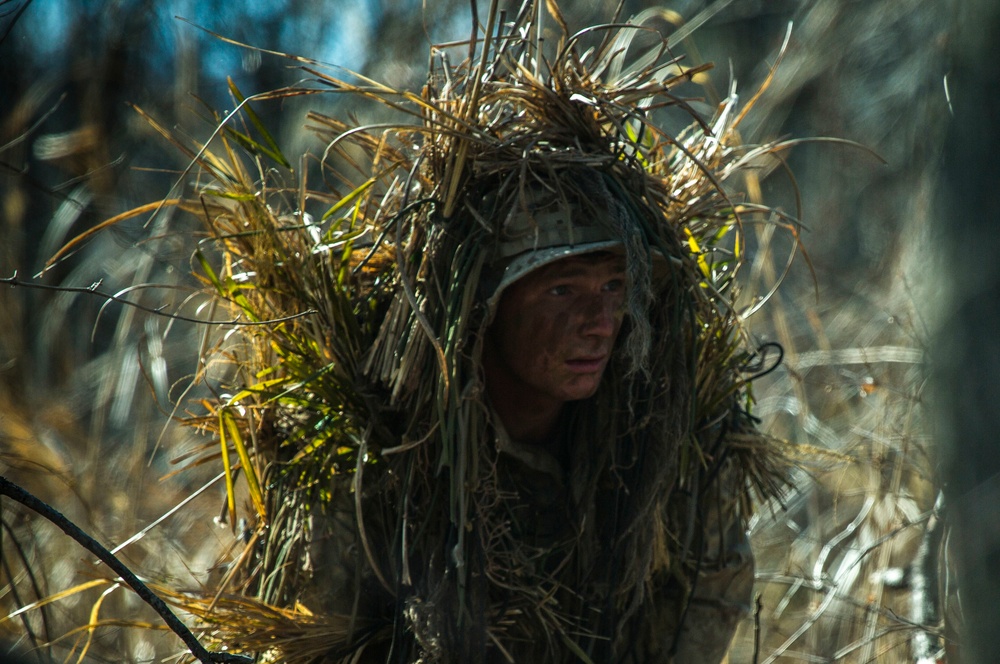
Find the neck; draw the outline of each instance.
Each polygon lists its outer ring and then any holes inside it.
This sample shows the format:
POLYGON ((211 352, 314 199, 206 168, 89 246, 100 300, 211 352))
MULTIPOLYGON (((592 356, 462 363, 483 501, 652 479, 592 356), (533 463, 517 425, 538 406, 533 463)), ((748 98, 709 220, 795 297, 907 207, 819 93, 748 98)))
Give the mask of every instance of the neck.
POLYGON ((543 400, 534 399, 523 392, 507 392, 490 385, 486 388, 491 404, 512 439, 524 443, 544 446, 550 443, 555 436, 557 424, 564 404, 553 402, 547 403, 543 400))

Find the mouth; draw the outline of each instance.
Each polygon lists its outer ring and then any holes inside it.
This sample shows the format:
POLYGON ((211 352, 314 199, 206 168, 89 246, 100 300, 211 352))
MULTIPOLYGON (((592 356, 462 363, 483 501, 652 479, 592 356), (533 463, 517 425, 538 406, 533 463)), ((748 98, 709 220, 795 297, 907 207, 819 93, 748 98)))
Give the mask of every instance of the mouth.
POLYGON ((597 356, 590 356, 573 358, 566 361, 566 366, 574 373, 586 374, 600 372, 603 368, 607 359, 607 355, 599 355, 597 356))

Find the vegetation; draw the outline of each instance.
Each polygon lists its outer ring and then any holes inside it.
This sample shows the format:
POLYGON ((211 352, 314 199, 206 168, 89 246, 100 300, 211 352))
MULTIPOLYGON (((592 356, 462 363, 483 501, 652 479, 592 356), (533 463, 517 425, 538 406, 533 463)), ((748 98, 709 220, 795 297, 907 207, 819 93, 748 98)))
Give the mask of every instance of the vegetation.
MULTIPOLYGON (((87 176, 47 195, 28 194, 34 180, 20 176, 7 179, 6 223, 14 230, 3 263, 19 269, 23 281, 73 233, 103 217, 117 222, 60 255, 48 272, 49 282, 84 287, 103 277, 100 290, 189 318, 229 322, 235 315, 211 303, 219 297, 243 314, 238 325, 193 325, 76 294, 5 288, 4 376, 3 460, 6 474, 62 507, 80 526, 107 542, 121 541, 144 524, 159 525, 121 551, 129 563, 196 613, 192 598, 239 582, 245 538, 254 538, 253 515, 288 519, 292 530, 304 515, 267 502, 264 488, 275 479, 258 459, 286 452, 261 448, 260 426, 294 440, 295 432, 339 432, 349 444, 317 437, 295 448, 304 454, 333 450, 309 472, 356 467, 364 455, 350 411, 371 408, 354 394, 337 393, 336 371, 347 371, 371 330, 350 329, 358 302, 344 291, 353 278, 376 290, 386 256, 363 251, 362 214, 379 190, 374 181, 357 188, 329 179, 324 183, 335 195, 290 177, 291 170, 316 176, 321 159, 296 161, 264 114, 277 103, 253 99, 202 150, 197 141, 172 139, 185 150, 183 187, 197 174, 201 196, 172 191, 168 202, 125 220, 106 208, 124 187, 106 180, 110 137, 88 144, 81 133, 65 144, 83 149, 86 165, 75 164, 75 152, 49 160, 87 176), (56 209, 36 216, 54 220, 40 243, 26 220, 38 197, 56 209), (208 439, 166 426, 158 409, 200 425, 208 439), (233 226, 185 225, 172 208, 233 226), (260 417, 263 404, 284 403, 280 419, 260 417), (273 254, 280 275, 263 273, 268 264, 246 258, 273 254), (186 265, 191 237, 199 240, 200 252, 186 265), (175 513, 167 508, 204 489, 175 513), (309 210, 312 216, 283 216, 282 211, 309 210), (264 200, 282 200, 286 208, 262 206, 264 200), (181 474, 167 464, 184 461, 181 474), (300 269, 315 260, 323 269, 300 269)), ((827 146, 821 160, 801 165, 809 248, 818 272, 818 297, 811 277, 793 265, 769 308, 770 319, 750 318, 751 332, 783 344, 786 364, 755 390, 757 414, 772 435, 831 450, 822 473, 802 480, 772 521, 766 511, 756 526, 763 607, 732 661, 816 655, 846 661, 905 661, 922 629, 911 622, 912 586, 891 587, 889 571, 910 568, 925 535, 936 493, 922 407, 924 325, 912 306, 914 284, 905 277, 914 250, 898 245, 886 216, 853 210, 828 218, 809 211, 832 199, 813 184, 832 168, 883 181, 859 152, 846 156, 827 146), (851 236, 869 253, 872 271, 896 264, 898 280, 883 284, 858 270, 829 276, 838 250, 826 252, 823 238, 851 236), (864 217, 868 225, 847 225, 837 231, 839 218, 864 217), (868 284, 861 293, 845 274, 868 284)), ((10 607, 29 607, 0 626, 37 644, 55 640, 53 652, 61 660, 85 651, 93 657, 142 659, 177 649, 176 641, 142 630, 117 628, 139 605, 111 579, 105 580, 54 532, 4 500, 4 562, 10 607)), ((803 44, 833 25, 844 32, 858 20, 837 3, 814 3, 758 111, 765 118, 783 117, 787 104, 844 50, 831 49, 820 59, 803 44)), ((764 224, 745 227, 753 259, 743 292, 765 293, 780 280, 793 249, 764 224)), ((24 121, 14 117, 2 157, 11 164, 27 163, 24 121)), ((331 632, 294 608, 265 617, 275 626, 331 632)), ((310 118, 313 129, 332 137, 343 130, 332 112, 310 118)), ((849 134, 892 158, 916 149, 849 134)), ((749 117, 742 130, 762 142, 780 131, 749 117)), ((246 91, 276 88, 233 81, 227 87, 234 107, 246 91)), ((249 613, 249 606, 220 596, 214 606, 249 613)), ((295 75, 331 82, 311 62, 295 75)), ((339 169, 361 157, 354 148, 338 156, 339 169)), ((278 566, 289 551, 273 550, 270 564, 278 566)), ((886 22, 907 20, 884 9, 886 22)), ((224 120, 207 110, 210 128, 224 120)), ((918 147, 933 153, 933 136, 918 147)), ((814 102, 800 95, 798 112, 814 102)), ((155 129, 161 113, 146 111, 155 129)), ((156 623, 153 614, 130 623, 156 623)), ((286 91, 284 104, 300 100, 286 91)))

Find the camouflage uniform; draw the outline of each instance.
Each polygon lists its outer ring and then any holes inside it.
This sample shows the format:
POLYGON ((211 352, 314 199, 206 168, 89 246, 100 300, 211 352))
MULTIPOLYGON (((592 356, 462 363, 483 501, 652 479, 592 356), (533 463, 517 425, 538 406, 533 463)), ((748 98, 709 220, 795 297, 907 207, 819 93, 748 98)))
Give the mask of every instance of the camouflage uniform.
MULTIPOLYGON (((271 606, 305 606, 318 633, 293 661, 306 663, 318 651, 330 662, 719 662, 740 619, 748 613, 754 565, 745 533, 751 490, 768 497, 778 489, 767 438, 754 433, 745 373, 751 354, 732 296, 744 251, 743 219, 765 221, 766 207, 746 204, 723 188, 764 149, 738 145, 740 112, 732 95, 707 119, 674 90, 708 66, 679 72, 665 41, 630 63, 624 54, 644 25, 609 25, 594 33, 601 45, 585 49, 568 31, 549 60, 549 33, 536 23, 542 4, 527 0, 515 15, 492 15, 486 31, 476 21, 469 50, 483 55, 454 66, 441 54, 419 96, 329 79, 339 89, 370 97, 417 120, 384 133, 318 115, 311 117, 331 132, 323 170, 338 202, 325 214, 343 215, 325 233, 340 242, 281 253, 290 287, 270 283, 271 268, 260 272, 258 293, 285 296, 303 289, 292 258, 312 256, 319 266, 305 291, 322 318, 275 326, 266 348, 282 355, 281 376, 303 395, 289 404, 269 398, 279 439, 267 486, 272 502, 260 540, 267 548, 247 590, 271 606), (517 349, 506 348, 498 366, 493 324, 504 288, 552 261, 591 252, 615 252, 614 335, 606 335, 585 393, 525 392, 526 409, 494 393, 496 413, 486 400, 518 360, 517 349), (524 415, 545 402, 543 445, 510 440, 497 413, 524 415), (659 125, 669 107, 691 116, 692 125, 678 133, 659 125)), ((285 655, 294 649, 265 641, 260 646, 285 655)), ((558 314, 571 321, 589 305, 558 314)), ((254 236, 247 252, 269 247, 254 236)))
MULTIPOLYGON (((631 620, 627 651, 607 651, 607 638, 580 638, 577 644, 593 662, 714 664, 723 660, 738 624, 750 611, 754 565, 744 522, 730 496, 739 492, 724 471, 712 484, 729 500, 706 501, 703 542, 696 535, 691 542, 692 558, 697 558, 697 573, 681 580, 667 568, 652 570, 645 600, 631 620)), ((600 611, 609 591, 599 573, 609 562, 609 551, 603 550, 599 531, 583 538, 580 531, 592 524, 599 530, 613 490, 599 490, 589 496, 583 481, 589 445, 572 445, 568 435, 552 450, 511 440, 498 420, 495 424, 496 475, 504 510, 517 530, 513 535, 541 552, 533 573, 540 579, 564 573, 573 565, 590 565, 594 582, 557 598, 562 605, 578 604, 577 610, 592 615, 580 628, 593 632, 601 631, 600 611)), ((418 580, 402 593, 413 593, 409 598, 393 596, 375 578, 358 535, 355 496, 348 476, 342 476, 326 519, 316 525, 310 558, 315 576, 311 592, 302 599, 306 605, 329 614, 349 616, 356 627, 355 646, 375 634, 360 659, 347 661, 370 662, 463 661, 434 640, 438 625, 420 624, 415 608, 428 599, 419 597, 418 580), (401 622, 420 636, 405 639, 409 652, 402 656, 383 642, 392 626, 401 622)), ((389 568, 388 552, 394 547, 390 515, 380 513, 386 484, 371 481, 361 501, 367 535, 379 565, 389 568)), ((514 638, 502 645, 515 662, 586 662, 570 648, 544 641, 527 642, 514 638)), ((669 501, 669 515, 691 512, 691 499, 677 490, 669 501)), ((498 648, 489 648, 483 661, 508 661, 498 648)), ((575 411, 586 410, 588 403, 573 404, 575 411)), ((411 567, 410 573, 416 577, 421 572, 411 567)), ((339 661, 340 650, 330 661, 339 661)))

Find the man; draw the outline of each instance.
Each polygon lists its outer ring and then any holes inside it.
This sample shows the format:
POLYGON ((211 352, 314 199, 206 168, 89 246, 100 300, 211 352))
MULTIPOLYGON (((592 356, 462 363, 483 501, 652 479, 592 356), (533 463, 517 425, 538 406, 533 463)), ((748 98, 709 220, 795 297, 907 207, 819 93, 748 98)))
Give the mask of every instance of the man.
MULTIPOLYGON (((353 210, 342 223, 347 248, 364 228, 373 244, 341 253, 292 247, 246 256, 294 234, 232 232, 234 260, 262 283, 254 294, 309 293, 308 306, 321 314, 265 330, 282 362, 262 373, 293 387, 261 405, 256 447, 269 457, 258 563, 245 587, 267 605, 306 607, 320 632, 279 641, 281 661, 388 662, 666 663, 718 664, 749 605, 754 569, 745 531, 752 489, 769 495, 776 477, 771 441, 756 432, 745 388, 749 352, 728 293, 742 256, 741 215, 750 215, 721 187, 744 163, 731 145, 734 100, 710 124, 672 92, 693 70, 674 76, 668 50, 659 46, 632 71, 619 60, 636 26, 611 26, 595 48, 579 53, 573 40, 545 58, 539 6, 529 1, 506 24, 491 16, 480 62, 434 69, 412 114, 420 120, 385 137, 314 114, 316 124, 332 130, 325 164, 349 164, 348 174, 329 165, 328 183, 350 182, 361 153, 371 155, 369 175, 329 210, 353 210), (691 128, 679 135, 657 125, 650 104, 660 111, 672 105, 695 116, 691 128)), ((337 82, 338 88, 373 95, 398 111, 418 96, 337 82)), ((271 213, 246 200, 253 214, 225 226, 251 230, 271 213)), ((257 627, 244 642, 271 648, 271 633, 257 627)))
POLYGON ((514 439, 534 444, 543 444, 553 436, 558 416, 567 402, 582 400, 595 395, 611 356, 624 316, 626 278, 624 257, 620 252, 592 251, 590 244, 572 250, 567 246, 558 248, 571 253, 541 266, 504 287, 485 343, 483 360, 487 392, 493 406, 514 439))
POLYGON ((629 338, 648 325, 656 343, 672 333, 641 319, 632 290, 644 277, 655 300, 671 301, 682 262, 647 247, 632 256, 613 230, 628 212, 603 184, 605 175, 591 169, 572 169, 552 180, 537 180, 524 196, 486 210, 502 218, 500 238, 476 288, 484 310, 478 360, 481 396, 466 403, 485 406, 485 430, 461 437, 463 452, 481 457, 468 490, 469 561, 455 556, 456 537, 443 501, 443 478, 426 480, 435 500, 402 488, 398 479, 411 472, 418 460, 395 454, 366 470, 364 479, 343 475, 322 536, 314 538, 311 559, 323 583, 301 598, 306 605, 349 618, 358 630, 338 656, 361 650, 364 662, 403 661, 717 663, 724 657, 737 625, 749 610, 754 571, 739 500, 744 490, 723 452, 731 405, 718 409, 702 454, 719 462, 696 461, 696 477, 678 466, 684 443, 682 407, 691 408, 686 381, 664 375, 663 366, 681 370, 683 353, 674 350, 645 366, 629 353, 629 338), (394 516, 396 507, 407 502, 417 506, 406 519, 426 524, 408 526, 394 516), (651 380, 643 371, 658 375, 656 395, 638 393, 651 380), (665 539, 669 532, 684 540, 681 548, 665 539), (465 562, 467 578, 460 582, 459 563, 465 562))
MULTIPOLYGON (((622 243, 609 238, 593 220, 607 217, 614 201, 585 210, 582 202, 557 201, 550 191, 547 206, 535 192, 526 210, 517 210, 506 231, 530 238, 533 248, 504 260, 501 283, 490 298, 493 311, 482 354, 486 393, 496 416, 497 442, 509 487, 532 508, 526 530, 550 543, 573 523, 572 510, 580 508, 578 489, 575 506, 571 486, 583 471, 579 445, 564 429, 572 426, 573 413, 597 394, 615 350, 625 316, 628 273, 622 243), (570 243, 573 234, 591 241, 570 243)), ((724 656, 739 620, 749 611, 753 579, 753 564, 743 522, 733 513, 721 522, 718 514, 713 514, 715 533, 701 554, 703 564, 686 605, 673 589, 650 587, 652 598, 644 609, 647 632, 631 651, 616 654, 640 661, 717 662, 724 656), (685 612, 691 618, 678 633, 685 612)), ((667 260, 653 251, 650 262, 662 280, 667 260)), ((508 255, 518 242, 509 240, 499 253, 508 255)), ((728 485, 723 491, 736 494, 739 488, 728 485)), ((574 177, 586 179, 594 173, 577 173, 574 177)))
POLYGON ((487 341, 484 360, 487 390, 494 406, 516 439, 539 443, 552 435, 556 420, 563 404, 593 396, 599 385, 622 323, 625 284, 624 261, 621 256, 598 252, 564 258, 524 277, 509 288, 501 301, 487 341))

